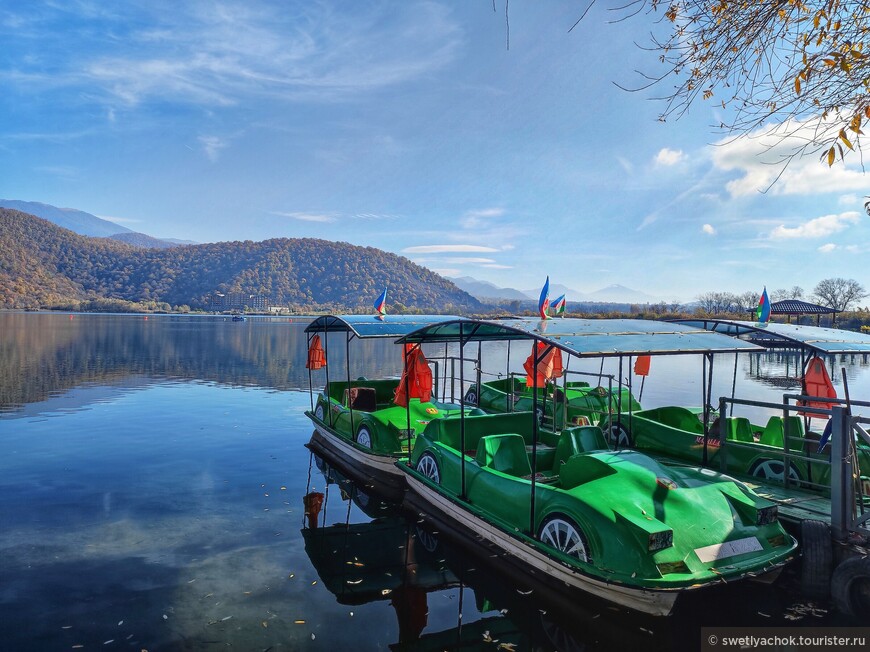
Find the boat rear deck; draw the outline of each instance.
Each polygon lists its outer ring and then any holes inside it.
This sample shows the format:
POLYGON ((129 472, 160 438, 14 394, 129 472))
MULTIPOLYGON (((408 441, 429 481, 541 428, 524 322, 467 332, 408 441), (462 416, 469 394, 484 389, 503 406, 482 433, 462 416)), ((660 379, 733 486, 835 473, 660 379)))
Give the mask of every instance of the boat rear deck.
POLYGON ((780 519, 798 527, 803 520, 818 520, 830 525, 831 521, 831 502, 830 498, 816 493, 775 484, 764 483, 758 482, 757 478, 740 478, 746 485, 759 495, 778 504, 780 519))

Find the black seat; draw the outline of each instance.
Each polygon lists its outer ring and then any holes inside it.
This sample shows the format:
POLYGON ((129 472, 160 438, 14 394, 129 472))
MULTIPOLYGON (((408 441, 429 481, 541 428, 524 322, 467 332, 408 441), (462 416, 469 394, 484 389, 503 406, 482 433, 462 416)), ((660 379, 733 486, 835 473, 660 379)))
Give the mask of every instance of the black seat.
POLYGON ((372 412, 377 410, 377 405, 376 392, 375 388, 367 387, 356 387, 350 389, 350 409, 367 412, 372 412))

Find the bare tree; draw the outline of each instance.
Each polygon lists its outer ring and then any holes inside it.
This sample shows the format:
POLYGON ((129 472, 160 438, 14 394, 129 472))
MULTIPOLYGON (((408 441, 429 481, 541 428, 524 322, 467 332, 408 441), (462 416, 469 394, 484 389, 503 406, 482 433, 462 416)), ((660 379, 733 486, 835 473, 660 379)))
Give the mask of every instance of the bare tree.
POLYGON ((839 311, 846 310, 853 303, 867 296, 867 292, 863 286, 855 280, 836 277, 822 280, 817 285, 814 290, 814 296, 822 304, 839 311))
POLYGON ((760 297, 760 292, 749 290, 737 295, 737 301, 740 307, 739 312, 746 312, 750 310, 754 310, 758 305, 760 297))
POLYGON ((770 293, 771 301, 779 301, 793 299, 803 299, 804 295, 804 289, 795 285, 788 289, 784 288, 778 289, 770 293))
POLYGON ((729 312, 742 312, 741 297, 732 293, 711 291, 702 294, 697 297, 699 308, 703 311, 709 314, 719 314, 729 312))

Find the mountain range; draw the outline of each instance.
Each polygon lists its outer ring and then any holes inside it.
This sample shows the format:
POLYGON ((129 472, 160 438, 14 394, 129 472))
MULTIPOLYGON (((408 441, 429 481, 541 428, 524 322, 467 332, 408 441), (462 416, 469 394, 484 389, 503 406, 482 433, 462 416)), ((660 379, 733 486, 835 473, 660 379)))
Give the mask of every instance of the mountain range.
POLYGON ((380 250, 324 240, 279 238, 260 242, 230 242, 143 249, 115 239, 80 235, 41 218, 15 210, 0 208, 0 308, 48 307, 100 299, 163 305, 161 309, 179 306, 208 309, 217 293, 261 296, 271 305, 289 305, 299 309, 371 310, 372 303, 385 286, 389 288, 388 305, 399 312, 403 307, 432 312, 470 312, 482 310, 483 304, 442 277, 400 256, 380 250))
MULTIPOLYGON (((660 298, 616 284, 591 292, 582 292, 557 283, 551 282, 549 286, 549 297, 553 299, 564 294, 568 302, 637 304, 654 303, 661 302, 660 298)), ((537 302, 540 296, 541 288, 518 290, 514 288, 503 288, 489 282, 479 280, 469 276, 462 277, 448 277, 456 286, 482 301, 518 301, 522 302, 531 301, 537 302)))
POLYGON ((16 200, 0 199, 0 208, 7 208, 16 210, 45 219, 61 227, 84 236, 111 238, 142 248, 167 248, 184 244, 196 244, 192 242, 156 238, 135 231, 81 210, 69 208, 61 208, 39 202, 16 200))
MULTIPOLYGON (((141 249, 166 249, 196 243, 165 238, 157 238, 135 231, 81 210, 69 208, 60 208, 40 202, 0 199, 0 208, 12 209, 47 220, 58 226, 83 236, 109 239, 141 249)), ((539 297, 540 287, 522 290, 510 287, 500 287, 493 283, 467 276, 453 278, 447 277, 447 282, 484 304, 518 301, 523 309, 533 309, 539 297)), ((564 293, 570 305, 595 303, 640 304, 661 302, 659 298, 616 284, 591 292, 582 292, 558 283, 550 283, 550 298, 552 299, 564 293)))

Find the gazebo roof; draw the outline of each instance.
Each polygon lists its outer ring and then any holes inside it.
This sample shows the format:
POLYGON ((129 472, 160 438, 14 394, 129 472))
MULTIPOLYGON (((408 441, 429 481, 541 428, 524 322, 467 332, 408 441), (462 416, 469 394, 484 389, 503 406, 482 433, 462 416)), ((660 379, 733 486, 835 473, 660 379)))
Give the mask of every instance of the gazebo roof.
POLYGON ((802 314, 814 314, 818 315, 825 314, 833 314, 839 311, 832 308, 795 299, 788 299, 771 303, 771 314, 801 315, 802 314))

